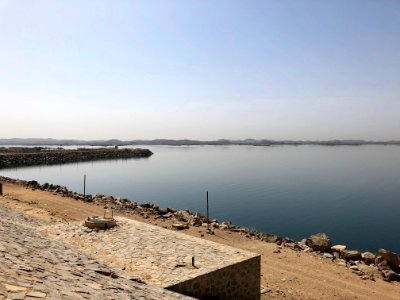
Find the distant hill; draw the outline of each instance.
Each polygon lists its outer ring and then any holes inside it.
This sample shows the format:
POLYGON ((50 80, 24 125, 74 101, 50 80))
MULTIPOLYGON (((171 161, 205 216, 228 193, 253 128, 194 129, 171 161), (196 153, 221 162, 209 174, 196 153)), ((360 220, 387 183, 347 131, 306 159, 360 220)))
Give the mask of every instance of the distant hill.
POLYGON ((330 146, 349 145, 353 146, 368 145, 400 145, 400 141, 375 141, 353 140, 336 140, 314 141, 307 141, 297 140, 299 141, 287 140, 278 141, 263 139, 260 140, 254 139, 234 140, 224 139, 208 141, 204 141, 185 139, 176 140, 172 139, 137 140, 123 141, 117 139, 103 140, 77 140, 71 139, 61 140, 49 138, 13 138, 11 139, 0 139, 0 145, 43 146, 69 146, 73 145, 84 146, 113 146, 142 145, 168 145, 177 146, 200 145, 244 145, 261 146, 284 145, 319 145, 330 146))

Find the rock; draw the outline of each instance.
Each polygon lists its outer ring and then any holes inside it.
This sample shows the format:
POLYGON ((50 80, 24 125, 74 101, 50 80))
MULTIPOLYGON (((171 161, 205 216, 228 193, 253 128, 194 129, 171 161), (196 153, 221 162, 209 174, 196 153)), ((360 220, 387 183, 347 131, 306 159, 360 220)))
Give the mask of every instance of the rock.
POLYGON ((374 264, 375 262, 375 265, 377 265, 383 262, 384 260, 382 256, 378 255, 379 256, 376 256, 375 260, 374 264))
POLYGON ((385 261, 383 261, 376 265, 379 271, 387 270, 391 270, 390 266, 389 266, 387 261, 383 260, 385 261))
POLYGON ((167 219, 172 217, 174 215, 170 212, 168 212, 160 217, 163 217, 161 218, 167 219))
POLYGON ((190 213, 186 210, 182 210, 180 211, 179 211, 174 214, 177 220, 179 221, 188 222, 190 217, 190 213))
POLYGON ((379 253, 383 258, 383 259, 387 261, 389 265, 392 269, 393 271, 400 272, 400 259, 399 255, 393 252, 388 251, 384 249, 379 249, 379 253))
POLYGON ((46 297, 46 293, 34 291, 32 291, 26 294, 28 295, 25 296, 28 296, 36 298, 44 298, 46 297))
POLYGON ((324 251, 322 252, 330 251, 331 247, 332 247, 332 243, 328 236, 324 233, 316 233, 318 234, 311 235, 306 241, 306 245, 313 249, 315 251, 324 251))
POLYGON ((359 251, 355 250, 345 250, 340 253, 340 257, 343 258, 348 261, 350 260, 353 261, 361 260, 361 253, 359 251))
POLYGON ((263 294, 268 293, 272 291, 272 289, 268 288, 266 288, 262 287, 260 293, 261 294, 263 294))
POLYGON ((277 235, 266 233, 264 233, 261 238, 261 240, 266 242, 271 243, 281 244, 282 242, 282 238, 277 236, 277 235))
POLYGON ((331 247, 331 250, 337 252, 341 252, 345 250, 346 250, 346 246, 344 245, 335 245, 331 247))
POLYGON ((7 296, 7 300, 23 300, 25 297, 26 293, 24 292, 11 292, 13 293, 9 292, 7 296))
POLYGON ((6 284, 4 284, 5 289, 10 292, 20 292, 25 291, 28 289, 25 287, 12 285, 6 284))
POLYGON ((284 246, 296 251, 300 251, 304 249, 301 246, 294 242, 293 243, 291 242, 292 243, 287 243, 283 244, 284 246))
MULTIPOLYGON (((196 226, 197 227, 202 226, 202 222, 203 223, 201 219, 201 218, 194 216, 190 218, 192 219, 191 220, 190 222, 192 226, 196 226)), ((225 229, 224 227, 223 229, 225 229)))
POLYGON ((219 228, 220 227, 219 223, 215 222, 212 222, 211 225, 213 228, 219 228))
POLYGON ((391 270, 384 270, 382 271, 383 279, 386 281, 400 281, 400 274, 397 273, 391 270))
POLYGON ((331 254, 329 253, 325 253, 324 252, 323 257, 328 259, 332 259, 335 257, 331 254))
POLYGON ((171 226, 175 229, 180 230, 188 229, 189 227, 188 225, 181 223, 175 223, 171 226))
POLYGON ((229 229, 229 226, 225 224, 221 224, 223 225, 220 225, 220 229, 225 230, 229 229))
POLYGON ((376 255, 372 254, 374 253, 369 252, 365 252, 361 254, 362 258, 363 259, 365 263, 369 264, 373 264, 375 263, 376 255))
POLYGON ((306 243, 307 239, 303 239, 298 243, 301 245, 306 246, 306 243))
POLYGON ((346 261, 344 259, 340 259, 337 261, 337 265, 343 266, 347 266, 346 261))

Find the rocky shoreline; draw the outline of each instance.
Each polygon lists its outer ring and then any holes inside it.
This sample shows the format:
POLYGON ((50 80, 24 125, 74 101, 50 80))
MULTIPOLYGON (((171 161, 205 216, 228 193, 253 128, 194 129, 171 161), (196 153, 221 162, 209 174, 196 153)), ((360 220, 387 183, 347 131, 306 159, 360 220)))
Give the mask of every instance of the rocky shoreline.
POLYGON ((92 196, 69 191, 66 187, 47 183, 41 184, 36 181, 27 181, 14 179, 0 176, 0 182, 5 182, 15 184, 19 184, 31 189, 47 191, 63 197, 69 197, 79 201, 90 202, 108 209, 129 213, 135 213, 140 215, 145 218, 151 218, 169 220, 173 222, 172 227, 177 230, 184 230, 190 227, 209 227, 208 233, 212 235, 216 228, 242 234, 248 238, 278 245, 276 251, 277 254, 284 247, 297 251, 309 252, 323 259, 327 259, 346 267, 365 280, 375 280, 375 276, 378 274, 386 281, 400 281, 400 256, 393 252, 388 251, 380 248, 378 256, 370 252, 361 252, 357 250, 348 250, 345 245, 334 245, 327 235, 323 233, 318 233, 311 236, 300 241, 295 241, 286 237, 281 237, 270 233, 258 232, 253 229, 244 228, 233 224, 230 222, 218 222, 218 220, 209 220, 200 213, 192 213, 187 209, 178 211, 172 208, 167 208, 163 209, 152 203, 139 204, 124 198, 103 195, 99 194, 92 196))
POLYGON ((91 149, 81 148, 74 150, 67 150, 62 148, 58 148, 54 150, 51 150, 47 148, 38 147, 32 148, 0 148, 0 169, 4 168, 21 167, 39 165, 45 165, 69 163, 85 161, 115 159, 142 158, 149 157, 153 154, 150 150, 137 148, 133 149, 118 149, 118 147, 112 148, 97 148, 91 149))

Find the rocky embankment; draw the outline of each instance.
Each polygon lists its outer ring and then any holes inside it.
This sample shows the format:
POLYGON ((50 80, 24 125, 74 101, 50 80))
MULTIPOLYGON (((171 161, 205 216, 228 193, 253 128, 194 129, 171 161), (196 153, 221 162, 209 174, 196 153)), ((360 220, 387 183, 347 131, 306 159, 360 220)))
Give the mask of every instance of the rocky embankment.
POLYGON ((0 182, 18 183, 32 189, 45 190, 64 197, 70 197, 76 200, 90 202, 108 209, 130 213, 140 214, 143 218, 151 218, 169 220, 173 222, 172 227, 177 230, 184 230, 192 226, 197 227, 209 227, 208 233, 212 235, 216 228, 242 234, 248 238, 276 244, 278 245, 277 254, 284 247, 297 251, 309 252, 324 259, 330 260, 333 262, 348 268, 354 273, 358 275, 365 280, 375 280, 375 276, 380 276, 386 281, 400 281, 400 256, 393 252, 388 251, 384 249, 380 249, 378 255, 368 252, 361 253, 357 250, 347 249, 346 245, 334 245, 327 235, 323 233, 318 233, 307 238, 299 242, 286 237, 281 237, 270 233, 258 232, 252 229, 245 228, 235 225, 230 222, 218 222, 218 220, 209 220, 200 213, 192 213, 187 209, 178 211, 172 208, 167 208, 163 209, 156 205, 151 203, 139 204, 124 198, 102 195, 98 194, 93 196, 88 194, 85 198, 82 194, 70 191, 65 187, 48 183, 40 184, 35 181, 22 181, 4 177, 0 177, 0 182))
POLYGON ((0 148, 0 168, 22 167, 36 165, 46 165, 68 163, 86 161, 112 159, 117 159, 140 158, 149 157, 153 154, 150 150, 137 148, 133 149, 104 148, 88 149, 83 148, 74 150, 69 150, 61 149, 51 150, 44 148, 36 147, 38 148, 0 148))

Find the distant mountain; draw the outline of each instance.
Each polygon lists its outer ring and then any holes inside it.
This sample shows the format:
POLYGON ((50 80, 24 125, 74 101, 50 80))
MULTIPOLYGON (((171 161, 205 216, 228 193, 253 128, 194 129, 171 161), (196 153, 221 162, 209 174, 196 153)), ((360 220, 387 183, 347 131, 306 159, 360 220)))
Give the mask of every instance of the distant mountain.
POLYGON ((298 141, 286 140, 278 141, 263 139, 260 140, 254 139, 234 140, 224 139, 208 141, 202 141, 186 139, 175 140, 171 139, 138 140, 122 141, 117 139, 103 140, 93 140, 89 141, 85 140, 79 140, 69 139, 61 140, 49 138, 14 138, 10 139, 0 139, 0 145, 43 146, 69 146, 73 145, 84 146, 115 146, 138 145, 168 145, 177 146, 200 145, 244 145, 261 146, 284 145, 320 145, 329 146, 350 145, 354 146, 365 145, 400 145, 400 141, 375 141, 353 140, 337 140, 315 141, 298 141))

